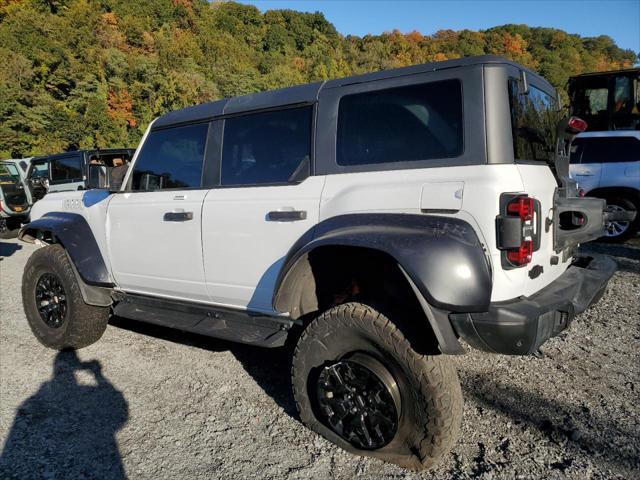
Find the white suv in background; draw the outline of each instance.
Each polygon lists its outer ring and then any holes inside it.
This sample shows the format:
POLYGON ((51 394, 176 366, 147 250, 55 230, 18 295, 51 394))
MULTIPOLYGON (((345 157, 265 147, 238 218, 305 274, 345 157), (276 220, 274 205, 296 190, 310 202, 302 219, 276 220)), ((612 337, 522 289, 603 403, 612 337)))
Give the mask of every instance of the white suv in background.
MULTIPOLYGON (((573 141, 571 148, 570 164, 570 174, 577 181, 581 194, 606 200, 609 211, 622 211, 637 212, 640 208, 640 131, 623 130, 619 131, 587 132, 579 134, 573 141)), ((616 242, 623 242, 635 236, 640 228, 640 216, 636 215, 634 221, 610 221, 606 222, 605 235, 601 240, 616 242)))

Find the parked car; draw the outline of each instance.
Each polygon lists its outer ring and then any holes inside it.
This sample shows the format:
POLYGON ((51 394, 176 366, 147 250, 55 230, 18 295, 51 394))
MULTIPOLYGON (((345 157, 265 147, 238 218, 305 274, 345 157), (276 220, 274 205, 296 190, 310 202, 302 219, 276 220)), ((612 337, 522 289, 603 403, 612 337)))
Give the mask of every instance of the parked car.
POLYGON ((560 119, 557 127, 548 121, 558 115, 555 90, 546 80, 521 66, 499 57, 487 56, 420 65, 223 100, 167 113, 149 125, 119 193, 96 190, 50 194, 33 207, 33 222, 21 229, 20 239, 50 244, 34 252, 26 265, 22 287, 25 313, 36 338, 51 349, 81 348, 99 340, 111 314, 265 347, 296 343, 292 373, 293 393, 303 424, 347 450, 416 469, 429 468, 444 457, 455 442, 462 416, 462 393, 451 355, 466 353, 465 344, 492 353, 523 355, 536 353, 542 344, 568 327, 573 317, 600 299, 616 265, 608 256, 577 254, 577 244, 601 236, 606 215, 604 199, 578 197, 575 183, 568 176, 568 143, 585 125, 577 119, 560 119))
POLYGON ((32 158, 27 174, 34 200, 40 200, 46 193, 73 190, 82 190, 92 188, 110 188, 110 174, 113 168, 113 162, 114 158, 120 158, 127 164, 133 156, 135 149, 105 149, 101 150, 82 150, 32 158))
MULTIPOLYGON (((573 142, 571 149, 571 160, 570 174, 577 181, 583 195, 605 199, 610 210, 615 211, 624 211, 636 213, 640 208, 640 131, 623 130, 619 131, 587 132, 580 134, 573 142)), ((640 228, 640 218, 637 214, 633 221, 607 221, 604 237, 600 240, 614 242, 623 242, 636 236, 640 228)))
POLYGON ((0 238, 8 238, 17 235, 19 229, 23 224, 28 222, 31 204, 31 196, 29 190, 26 186, 24 178, 15 162, 10 160, 0 161, 0 238))
POLYGON ((20 174, 23 179, 26 179, 30 163, 33 157, 24 157, 26 158, 8 159, 2 161, 12 163, 17 166, 20 174))

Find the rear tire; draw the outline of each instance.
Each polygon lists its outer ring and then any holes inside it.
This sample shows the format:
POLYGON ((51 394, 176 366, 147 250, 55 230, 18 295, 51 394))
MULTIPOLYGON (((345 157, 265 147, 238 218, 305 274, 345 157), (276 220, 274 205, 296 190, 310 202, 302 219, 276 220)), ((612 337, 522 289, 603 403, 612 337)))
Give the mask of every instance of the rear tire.
POLYGON ((69 258, 61 245, 55 244, 40 248, 31 255, 25 267, 22 283, 23 306, 30 328, 40 343, 47 347, 58 350, 83 348, 94 343, 100 339, 106 328, 109 316, 109 308, 87 305, 84 301, 69 258))
POLYGON ((301 419, 306 426, 351 453, 375 457, 416 471, 432 467, 447 455, 457 438, 462 415, 462 394, 456 371, 448 358, 443 355, 432 356, 419 354, 411 346, 410 342, 398 325, 370 306, 353 302, 334 307, 313 320, 302 333, 294 353, 292 373, 293 392, 301 419), (380 394, 380 385, 387 386, 387 393, 380 394), (395 422, 387 421, 394 416, 395 422))
POLYGON ((622 243, 636 236, 637 233, 640 228, 640 219, 638 213, 638 207, 634 202, 627 198, 621 197, 606 198, 607 206, 611 206, 615 209, 620 210, 636 212, 636 217, 633 221, 626 224, 619 222, 610 222, 605 227, 609 233, 600 238, 599 241, 610 243, 622 243), (622 232, 620 226, 627 226, 622 232))

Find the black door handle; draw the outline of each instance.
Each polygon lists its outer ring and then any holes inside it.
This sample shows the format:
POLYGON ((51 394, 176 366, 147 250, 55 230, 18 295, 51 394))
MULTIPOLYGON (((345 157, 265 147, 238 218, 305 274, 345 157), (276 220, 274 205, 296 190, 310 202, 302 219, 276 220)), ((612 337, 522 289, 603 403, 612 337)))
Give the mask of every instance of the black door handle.
POLYGON ((296 221, 303 220, 307 218, 307 211, 287 210, 281 211, 269 211, 266 217, 267 221, 282 221, 280 222, 289 221, 296 221))
POLYGON ((181 222, 188 221, 193 219, 193 212, 166 212, 164 215, 163 220, 169 222, 181 222))

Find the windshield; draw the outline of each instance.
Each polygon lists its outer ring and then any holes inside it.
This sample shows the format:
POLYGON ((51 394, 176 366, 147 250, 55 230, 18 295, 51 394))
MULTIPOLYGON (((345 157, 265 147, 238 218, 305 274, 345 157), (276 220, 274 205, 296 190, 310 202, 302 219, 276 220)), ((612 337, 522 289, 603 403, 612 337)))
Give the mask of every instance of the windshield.
POLYGON ((527 95, 519 93, 517 81, 513 78, 509 83, 509 92, 514 152, 514 160, 527 160, 553 162, 556 144, 556 128, 562 114, 557 107, 557 100, 547 93, 531 85, 527 95))
POLYGON ((6 163, 0 163, 0 185, 15 185, 21 182, 20 175, 15 165, 6 163))

